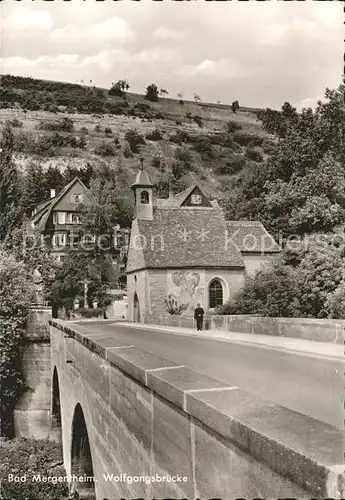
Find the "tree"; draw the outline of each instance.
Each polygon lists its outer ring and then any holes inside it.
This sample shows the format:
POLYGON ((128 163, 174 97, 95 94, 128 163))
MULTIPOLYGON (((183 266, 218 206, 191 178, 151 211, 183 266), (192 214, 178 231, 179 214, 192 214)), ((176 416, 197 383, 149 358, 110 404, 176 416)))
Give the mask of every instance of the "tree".
POLYGON ((338 286, 341 284, 343 276, 343 250, 333 244, 333 238, 314 235, 304 240, 303 239, 300 249, 297 253, 297 263, 300 258, 299 263, 294 267, 298 273, 298 280, 295 292, 299 299, 301 309, 303 316, 323 318, 327 317, 329 313, 327 304, 330 294, 334 294, 338 286))
POLYGON ((45 196, 48 198, 50 195, 50 191, 51 189, 55 189, 57 194, 58 193, 63 189, 64 185, 64 177, 59 168, 55 166, 50 165, 46 171, 44 176, 45 178, 45 196))
POLYGON ((48 197, 49 197, 47 192, 45 174, 42 165, 39 163, 32 162, 27 166, 24 178, 23 192, 21 202, 25 215, 30 217, 34 208, 48 197))
POLYGON ((231 106, 233 113, 235 113, 236 114, 238 109, 240 108, 239 103, 237 100, 235 101, 233 101, 231 105, 231 106))
POLYGON ((51 298, 55 308, 64 309, 68 317, 73 309, 75 299, 78 298, 84 307, 92 307, 92 302, 96 299, 101 307, 105 307, 109 302, 107 293, 109 288, 109 283, 111 280, 112 262, 110 254, 97 255, 92 250, 81 253, 72 254, 64 261, 57 274, 56 279, 52 286, 51 298), (87 304, 84 304, 84 284, 85 280, 88 284, 87 304))
POLYGON ((129 90, 130 86, 130 84, 125 80, 120 79, 115 83, 113 83, 111 88, 108 93, 109 93, 109 95, 117 96, 121 97, 125 95, 125 93, 129 90))
POLYGON ((118 256, 118 250, 114 245, 114 232, 116 226, 129 227, 133 211, 133 203, 127 194, 129 189, 129 183, 126 170, 119 163, 115 168, 104 164, 98 167, 95 171, 94 177, 90 184, 90 197, 88 205, 84 207, 80 236, 84 239, 93 236, 95 243, 83 243, 82 252, 67 259, 58 272, 52 288, 52 299, 56 307, 65 309, 68 315, 73 308, 73 302, 76 297, 83 301, 84 292, 83 285, 84 281, 88 280, 88 304, 92 306, 92 301, 96 298, 102 308, 108 304, 108 291, 110 283, 115 283, 119 277, 117 266, 113 266, 113 257, 118 256))
POLYGON ((159 91, 158 93, 158 88, 153 82, 152 84, 148 86, 146 90, 145 99, 149 100, 153 102, 157 102, 158 101, 158 97, 159 91))
POLYGON ((261 316, 278 317, 291 317, 300 315, 300 309, 299 298, 296 291, 298 280, 298 275, 297 271, 290 267, 286 266, 281 262, 272 265, 268 265, 253 277, 247 277, 245 283, 244 288, 237 293, 231 301, 223 306, 220 312, 223 314, 257 314, 261 316))
POLYGON ((338 286, 333 293, 329 293, 326 300, 325 305, 325 309, 330 317, 336 319, 345 319, 345 284, 343 280, 338 286))
POLYGON ((8 121, 3 129, 0 144, 0 242, 4 240, 9 234, 13 228, 20 224, 23 215, 21 210, 21 206, 18 202, 21 197, 21 177, 12 157, 13 153, 14 137, 8 121))
POLYGON ((200 95, 199 95, 196 93, 194 93, 193 96, 195 102, 197 103, 201 101, 201 99, 200 95))
POLYGON ((0 350, 1 354, 0 365, 0 436, 14 437, 13 409, 24 387, 23 376, 21 365, 20 347, 22 338, 25 331, 27 319, 33 291, 32 284, 32 279, 25 264, 4 250, 0 250, 0 350))
POLYGON ((170 94, 169 93, 166 89, 161 88, 159 91, 159 93, 162 97, 165 96, 165 97, 170 94))
POLYGON ((229 193, 224 202, 228 215, 237 219, 245 218, 261 220, 270 231, 274 233, 281 231, 285 239, 290 233, 296 233, 302 236, 317 231, 330 231, 340 224, 344 224, 345 197, 345 161, 344 148, 340 147, 341 142, 345 136, 345 104, 342 98, 343 86, 335 91, 326 90, 326 101, 319 104, 315 112, 310 109, 304 109, 299 115, 289 103, 284 103, 280 111, 267 110, 258 114, 261 118, 264 129, 275 134, 275 147, 270 157, 258 168, 253 166, 250 171, 243 172, 237 183, 238 196, 236 205, 233 194, 229 193))

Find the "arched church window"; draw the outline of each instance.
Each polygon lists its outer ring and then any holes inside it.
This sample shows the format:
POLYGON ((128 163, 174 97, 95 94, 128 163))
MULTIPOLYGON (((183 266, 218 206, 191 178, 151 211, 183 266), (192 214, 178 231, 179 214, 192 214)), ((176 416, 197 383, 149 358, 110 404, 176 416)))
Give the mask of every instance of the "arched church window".
POLYGON ((215 279, 210 283, 209 288, 209 306, 210 308, 214 308, 219 305, 223 305, 223 287, 219 279, 215 279))
POLYGON ((149 193, 146 191, 142 191, 141 194, 141 203, 144 204, 149 204, 149 193))

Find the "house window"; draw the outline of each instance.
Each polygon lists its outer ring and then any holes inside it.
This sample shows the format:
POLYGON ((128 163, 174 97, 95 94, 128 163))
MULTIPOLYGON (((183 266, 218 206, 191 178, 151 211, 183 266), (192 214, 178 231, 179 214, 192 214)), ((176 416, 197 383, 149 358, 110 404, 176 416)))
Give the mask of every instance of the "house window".
POLYGON ((142 191, 141 194, 141 204, 149 204, 149 193, 146 191, 142 191))
POLYGON ((59 213, 55 212, 53 214, 53 223, 56 224, 58 223, 58 214, 59 213))
POLYGON ((79 244, 81 239, 79 234, 72 234, 71 237, 71 241, 72 239, 71 243, 74 245, 78 244, 78 242, 79 244))
POLYGON ((209 306, 211 309, 217 307, 215 306, 223 305, 223 287, 219 279, 215 279, 210 283, 209 288, 209 306))
POLYGON ((66 234, 64 233, 56 233, 58 234, 54 234, 53 241, 53 245, 56 246, 65 246, 66 244, 66 234))
POLYGON ((64 212, 58 212, 58 223, 61 224, 66 224, 66 213, 64 212))
POLYGON ((71 216, 71 220, 72 224, 80 224, 80 216, 77 214, 72 214, 71 216))
POLYGON ((87 234, 83 236, 83 243, 86 244, 91 244, 96 242, 96 238, 95 235, 87 234))
POLYGON ((79 194, 73 193, 71 197, 72 204, 73 203, 78 204, 82 203, 83 199, 83 195, 81 194, 79 194))

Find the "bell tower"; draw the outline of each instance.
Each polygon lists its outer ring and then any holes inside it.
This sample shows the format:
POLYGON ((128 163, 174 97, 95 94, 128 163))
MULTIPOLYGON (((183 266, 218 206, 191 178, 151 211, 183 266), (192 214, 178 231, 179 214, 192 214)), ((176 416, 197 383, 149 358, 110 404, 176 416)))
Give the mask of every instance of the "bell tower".
POLYGON ((133 190, 135 198, 135 218, 143 220, 153 220, 153 188, 154 186, 151 181, 148 174, 144 170, 143 163, 144 161, 142 157, 140 159, 141 165, 140 169, 137 175, 134 183, 132 184, 131 189, 133 190))

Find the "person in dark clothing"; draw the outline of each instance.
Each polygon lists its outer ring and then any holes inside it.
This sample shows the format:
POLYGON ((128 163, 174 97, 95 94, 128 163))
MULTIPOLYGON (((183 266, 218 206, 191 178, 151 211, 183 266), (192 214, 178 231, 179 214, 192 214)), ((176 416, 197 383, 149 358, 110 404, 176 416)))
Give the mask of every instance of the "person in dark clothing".
POLYGON ((196 308, 194 312, 194 319, 196 320, 197 326, 197 331, 201 331, 203 326, 203 322, 204 310, 200 305, 200 303, 198 303, 196 308))

